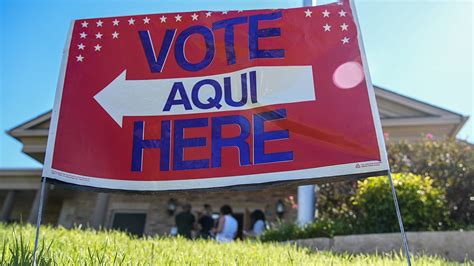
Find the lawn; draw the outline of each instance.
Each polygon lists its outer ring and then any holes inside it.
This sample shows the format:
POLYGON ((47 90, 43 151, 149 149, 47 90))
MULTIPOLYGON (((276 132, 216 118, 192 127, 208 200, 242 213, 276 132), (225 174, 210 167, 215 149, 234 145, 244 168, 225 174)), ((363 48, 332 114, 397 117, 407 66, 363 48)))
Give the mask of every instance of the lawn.
MULTIPOLYGON (((157 237, 135 238, 120 232, 98 232, 90 230, 75 229, 71 230, 42 226, 41 231, 39 255, 40 265, 201 265, 364 265, 406 265, 405 259, 399 254, 367 255, 354 255, 344 254, 340 255, 329 252, 314 252, 287 244, 251 242, 249 241, 226 244, 220 244, 213 241, 189 241, 179 238, 161 238, 157 237)), ((32 257, 32 250, 35 230, 34 226, 8 225, 0 224, 0 265, 31 265, 32 257)), ((451 262, 438 258, 422 256, 424 257, 414 257, 415 265, 458 265, 457 263, 451 262)), ((464 264, 474 265, 472 261, 464 264)))

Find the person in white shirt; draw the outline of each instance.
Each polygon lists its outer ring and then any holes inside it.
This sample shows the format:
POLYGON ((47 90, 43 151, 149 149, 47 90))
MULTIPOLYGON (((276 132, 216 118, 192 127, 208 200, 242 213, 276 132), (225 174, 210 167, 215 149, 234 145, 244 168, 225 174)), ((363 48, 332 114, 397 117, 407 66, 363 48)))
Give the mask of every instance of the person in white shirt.
POLYGON ((238 223, 236 219, 232 216, 232 209, 229 205, 225 205, 221 207, 220 211, 221 215, 218 222, 217 228, 215 229, 216 239, 219 242, 225 243, 226 242, 232 242, 236 236, 237 234, 238 227, 238 223))
POLYGON ((252 226, 250 231, 245 231, 244 234, 248 236, 254 237, 258 237, 259 236, 263 233, 266 228, 266 224, 264 212, 258 209, 254 211, 253 211, 250 216, 252 226))

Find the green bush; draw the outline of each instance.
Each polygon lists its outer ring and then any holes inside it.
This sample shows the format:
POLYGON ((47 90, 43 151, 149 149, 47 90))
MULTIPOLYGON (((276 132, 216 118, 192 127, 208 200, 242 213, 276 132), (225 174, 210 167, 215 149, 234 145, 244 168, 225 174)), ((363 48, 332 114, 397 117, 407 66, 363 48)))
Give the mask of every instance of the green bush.
POLYGON ((263 242, 272 241, 284 241, 298 239, 303 239, 321 237, 332 237, 334 232, 332 226, 333 228, 333 222, 325 219, 319 219, 301 228, 297 223, 281 223, 276 225, 271 229, 265 231, 260 238, 263 242))
MULTIPOLYGON (((387 146, 390 164, 393 172, 404 173, 412 173, 418 175, 431 177, 433 181, 432 186, 445 190, 446 198, 444 210, 449 213, 449 219, 444 225, 443 229, 454 229, 467 228, 473 224, 474 205, 470 199, 474 194, 474 146, 463 141, 451 139, 443 140, 432 140, 430 135, 415 142, 404 141, 396 142, 387 141, 387 146)), ((317 207, 320 217, 336 220, 350 220, 355 219, 356 211, 351 199, 357 193, 358 185, 357 181, 347 181, 321 185, 318 195, 317 207)), ((403 206, 403 200, 399 203, 403 206)))
MULTIPOLYGON (((397 193, 401 212, 406 230, 411 231, 428 231, 444 229, 446 222, 448 212, 444 209, 445 203, 445 196, 443 190, 434 186, 433 181, 430 177, 411 174, 393 174, 393 180, 397 193)), ((358 189, 352 200, 355 207, 359 232, 364 233, 377 233, 394 232, 399 231, 399 227, 397 219, 390 186, 389 181, 387 177, 373 177, 358 182, 358 189)))
POLYGON ((443 188, 446 192, 446 209, 449 213, 450 219, 454 228, 464 227, 473 224, 474 204, 470 199, 474 194, 474 147, 473 145, 463 141, 451 139, 441 141, 431 140, 429 135, 418 142, 412 143, 405 141, 393 143, 389 142, 388 146, 389 162, 394 172, 413 173, 419 175, 432 177, 436 186, 443 188))
MULTIPOLYGON (((276 224, 273 229, 265 231, 261 237, 261 241, 285 241, 290 240, 353 234, 399 232, 399 227, 392 196, 391 189, 388 178, 384 176, 369 178, 358 182, 358 190, 350 200, 348 206, 349 211, 342 213, 336 218, 321 217, 313 222, 303 227, 299 227, 296 223, 276 224)), ((445 196, 443 190, 434 186, 432 178, 411 174, 393 174, 393 180, 395 185, 406 231, 429 231, 445 229, 447 225, 448 213, 445 209, 445 196)))

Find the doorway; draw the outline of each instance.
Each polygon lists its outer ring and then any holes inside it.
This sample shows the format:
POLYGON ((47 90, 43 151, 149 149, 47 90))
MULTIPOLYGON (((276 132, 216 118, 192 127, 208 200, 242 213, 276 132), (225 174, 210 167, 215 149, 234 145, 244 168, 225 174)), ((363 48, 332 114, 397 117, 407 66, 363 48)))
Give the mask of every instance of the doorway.
POLYGON ((125 231, 133 235, 142 236, 144 233, 146 218, 147 217, 146 213, 133 213, 115 212, 113 218, 112 229, 123 231, 125 231))

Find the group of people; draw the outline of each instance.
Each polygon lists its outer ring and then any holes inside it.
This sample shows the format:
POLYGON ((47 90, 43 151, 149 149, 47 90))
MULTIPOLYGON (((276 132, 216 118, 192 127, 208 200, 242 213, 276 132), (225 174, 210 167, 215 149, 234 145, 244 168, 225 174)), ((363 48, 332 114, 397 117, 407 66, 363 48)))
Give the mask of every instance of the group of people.
MULTIPOLYGON (((190 204, 186 204, 182 206, 182 212, 181 212, 175 216, 176 230, 176 234, 189 239, 193 238, 192 230, 197 230, 196 238, 210 239, 214 239, 220 242, 231 242, 236 238, 238 231, 238 222, 233 215, 232 208, 228 205, 223 205, 220 209, 220 214, 213 214, 212 208, 209 204, 205 204, 202 210, 197 212, 198 219, 197 220, 192 212, 192 208, 190 204)), ((263 233, 266 227, 265 214, 260 210, 256 210, 251 213, 250 218, 251 230, 242 232, 249 237, 256 237, 263 233)))

